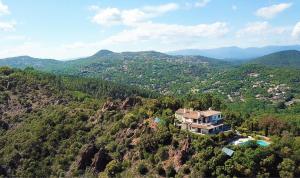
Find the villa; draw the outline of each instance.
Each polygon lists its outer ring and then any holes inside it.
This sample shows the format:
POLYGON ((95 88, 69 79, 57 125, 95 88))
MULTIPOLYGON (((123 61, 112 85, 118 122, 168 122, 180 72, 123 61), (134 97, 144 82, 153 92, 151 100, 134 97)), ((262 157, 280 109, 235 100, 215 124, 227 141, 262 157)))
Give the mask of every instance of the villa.
POLYGON ((223 123, 223 119, 220 111, 215 111, 211 109, 204 111, 195 111, 191 109, 187 109, 183 108, 185 109, 178 109, 175 113, 175 117, 177 120, 176 126, 180 127, 181 129, 188 130, 194 133, 205 134, 216 134, 222 132, 226 129, 223 123))

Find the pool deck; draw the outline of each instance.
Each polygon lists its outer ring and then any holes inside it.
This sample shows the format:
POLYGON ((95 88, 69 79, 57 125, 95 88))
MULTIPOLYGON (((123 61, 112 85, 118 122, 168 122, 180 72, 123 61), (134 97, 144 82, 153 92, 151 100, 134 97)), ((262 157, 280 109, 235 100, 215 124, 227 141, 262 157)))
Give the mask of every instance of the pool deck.
POLYGON ((255 140, 253 137, 249 136, 247 137, 249 138, 240 138, 232 142, 234 145, 239 145, 247 142, 251 140, 255 140))

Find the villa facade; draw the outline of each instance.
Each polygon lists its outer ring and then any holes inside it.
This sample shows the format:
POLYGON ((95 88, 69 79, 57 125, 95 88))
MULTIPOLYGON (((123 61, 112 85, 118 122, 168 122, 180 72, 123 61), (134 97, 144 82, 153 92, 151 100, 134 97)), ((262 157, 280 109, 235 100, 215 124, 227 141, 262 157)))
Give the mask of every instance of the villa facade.
POLYGON ((223 123, 223 119, 220 111, 215 111, 211 109, 204 111, 195 111, 191 109, 187 109, 183 108, 185 109, 179 109, 175 112, 176 122, 176 126, 179 126, 181 129, 188 130, 194 133, 205 134, 216 134, 224 131, 226 128, 223 123))

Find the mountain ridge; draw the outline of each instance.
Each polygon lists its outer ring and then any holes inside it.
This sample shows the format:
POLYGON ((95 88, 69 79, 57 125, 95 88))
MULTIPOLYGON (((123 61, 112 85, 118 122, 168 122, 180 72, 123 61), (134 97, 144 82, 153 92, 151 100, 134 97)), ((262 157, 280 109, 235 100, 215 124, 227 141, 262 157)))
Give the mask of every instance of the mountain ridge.
POLYGON ((274 46, 254 47, 242 48, 235 46, 224 47, 208 49, 186 49, 168 52, 167 53, 171 55, 201 55, 209 57, 221 59, 229 61, 238 60, 247 60, 259 57, 276 52, 288 50, 300 50, 300 45, 289 45, 285 46, 274 46))
POLYGON ((263 65, 271 67, 283 67, 300 68, 300 51, 296 50, 285 50, 287 51, 282 51, 266 55, 249 61, 250 64, 256 64, 263 65))

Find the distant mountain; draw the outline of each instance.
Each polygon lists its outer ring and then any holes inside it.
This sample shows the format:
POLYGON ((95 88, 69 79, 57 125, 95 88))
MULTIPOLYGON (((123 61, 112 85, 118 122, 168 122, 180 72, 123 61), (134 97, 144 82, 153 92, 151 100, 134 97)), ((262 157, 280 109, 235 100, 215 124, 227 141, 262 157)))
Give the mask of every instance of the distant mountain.
POLYGON ((300 51, 294 50, 286 50, 288 51, 283 51, 274 53, 260 57, 250 61, 249 63, 254 64, 259 64, 267 66, 276 67, 287 67, 300 68, 300 51))
POLYGON ((64 62, 52 59, 43 59, 35 58, 28 56, 17 56, 19 57, 14 57, 2 59, 0 59, 0 66, 9 66, 11 67, 23 69, 27 67, 32 67, 41 70, 46 70, 46 71, 54 69, 61 68, 62 67, 64 62))
POLYGON ((181 50, 170 52, 167 54, 174 55, 200 55, 209 57, 213 58, 224 59, 228 61, 237 60, 243 60, 255 58, 259 57, 276 52, 288 50, 300 50, 300 45, 292 45, 288 46, 268 46, 259 48, 259 47, 244 48, 234 47, 226 47, 210 49, 189 49, 181 50))
POLYGON ((74 68, 78 68, 76 69, 82 68, 86 66, 91 65, 98 63, 106 64, 111 63, 116 63, 129 60, 127 61, 156 60, 175 61, 180 62, 178 61, 184 62, 182 61, 201 63, 206 63, 212 65, 230 65, 229 63, 222 60, 201 56, 175 56, 155 51, 126 52, 117 53, 112 51, 106 50, 101 50, 91 56, 79 58, 73 60, 61 61, 62 60, 36 58, 28 56, 20 56, 8 58, 0 59, 0 66, 9 66, 15 68, 19 68, 23 69, 27 67, 32 67, 41 70, 51 70, 56 69, 60 70, 74 68))

